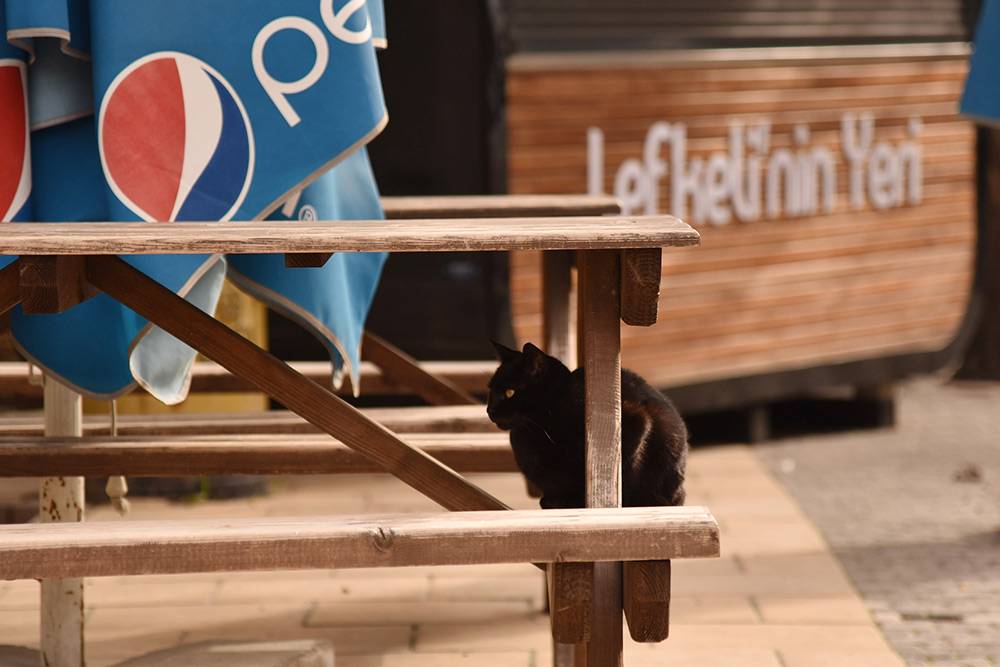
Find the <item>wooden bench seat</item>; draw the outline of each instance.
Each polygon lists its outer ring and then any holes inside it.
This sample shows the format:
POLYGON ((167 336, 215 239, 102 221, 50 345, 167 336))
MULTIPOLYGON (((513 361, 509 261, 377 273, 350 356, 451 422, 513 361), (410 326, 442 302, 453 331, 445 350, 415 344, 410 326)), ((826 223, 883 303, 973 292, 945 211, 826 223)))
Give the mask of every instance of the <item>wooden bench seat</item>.
MULTIPOLYGON (((90 437, 79 439, 31 438, 0 438, 0 477, 103 476, 177 476, 223 474, 256 474, 279 475, 383 472, 382 468, 341 443, 324 434, 259 435, 241 434, 237 436, 202 436, 90 437)), ((506 433, 462 434, 414 434, 407 435, 406 440, 458 472, 518 472, 506 433)))
MULTIPOLYGON (((497 367, 497 362, 493 360, 476 361, 419 361, 420 368, 431 374, 444 379, 473 394, 485 393, 488 381, 497 367)), ((250 383, 212 362, 200 361, 194 364, 192 371, 191 393, 220 393, 250 392, 256 390, 250 383)), ((36 398, 42 395, 41 383, 29 381, 31 371, 27 362, 0 362, 0 398, 36 398)), ((373 363, 362 361, 360 366, 361 390, 363 396, 404 395, 411 392, 411 388, 407 387, 387 376, 373 363)), ((331 365, 326 361, 289 362, 299 373, 326 387, 332 386, 331 365)), ((348 379, 337 393, 344 396, 354 395, 348 379)))
MULTIPOLYGON (((291 412, 282 410, 261 412, 233 413, 122 415, 118 421, 118 433, 122 436, 244 434, 297 434, 318 433, 319 429, 291 412)), ((362 413, 396 433, 497 433, 498 429, 489 421, 484 405, 474 406, 439 406, 363 409, 362 413)), ((0 416, 0 436, 42 436, 43 429, 41 413, 18 412, 0 416)), ((89 415, 84 418, 84 435, 107 435, 110 429, 109 417, 89 415)))
POLYGON ((47 524, 18 524, 0 527, 0 579, 56 578, 226 571, 539 562, 596 562, 711 557, 719 555, 718 525, 708 510, 702 507, 492 511, 374 516, 370 515, 293 518, 222 519, 191 521, 141 521, 47 524))

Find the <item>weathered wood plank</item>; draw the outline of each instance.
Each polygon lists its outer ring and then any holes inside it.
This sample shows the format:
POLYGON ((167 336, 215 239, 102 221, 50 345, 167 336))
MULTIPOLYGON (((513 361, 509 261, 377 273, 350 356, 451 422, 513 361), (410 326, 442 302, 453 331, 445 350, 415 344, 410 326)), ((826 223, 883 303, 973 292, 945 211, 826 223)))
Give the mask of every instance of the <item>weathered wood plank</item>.
POLYGON ((611 249, 697 245, 699 234, 685 223, 671 216, 599 216, 591 217, 508 218, 440 220, 431 219, 392 221, 370 220, 300 222, 295 224, 295 234, 288 234, 288 223, 272 221, 151 225, 128 223, 21 223, 13 225, 0 236, 0 254, 33 255, 69 255, 267 253, 496 251, 522 249, 611 249))
POLYGON ((329 391, 301 376, 287 365, 116 257, 92 257, 88 259, 87 276, 92 284, 208 357, 251 382, 257 387, 326 432, 375 461, 399 479, 450 510, 505 509, 503 503, 429 456, 407 444, 384 427, 372 421, 329 391))
POLYGON ((638 642, 659 642, 667 639, 669 632, 669 612, 671 592, 671 566, 668 560, 628 562, 623 563, 623 603, 625 615, 631 637, 638 642))
POLYGON ((22 524, 0 526, 0 579, 78 576, 100 576, 227 571, 532 562, 579 562, 660 558, 713 557, 718 555, 718 526, 707 509, 698 507, 563 510, 535 510, 280 518, 222 519, 191 521, 140 521, 50 525, 22 524))
POLYGON ((661 248, 647 248, 621 251, 621 316, 624 323, 635 326, 651 326, 657 322, 660 292, 662 252, 661 248))
POLYGON ((438 377, 425 371, 415 359, 387 341, 370 332, 365 332, 363 340, 362 355, 381 369, 384 375, 399 384, 409 388, 432 405, 483 405, 476 398, 445 378, 438 377))
MULTIPOLYGON (((418 366, 426 373, 433 375, 453 384, 466 393, 485 392, 487 383, 496 368, 496 361, 421 361, 418 366)), ((249 383, 213 362, 200 361, 193 364, 191 392, 244 392, 254 390, 249 383)), ((41 387, 28 382, 29 366, 23 362, 0 362, 0 396, 22 398, 41 397, 41 387)), ((363 361, 360 368, 362 393, 367 396, 375 395, 412 393, 412 389, 397 382, 387 376, 374 364, 363 361)), ((330 363, 320 361, 288 362, 297 372, 326 387, 332 387, 332 376, 330 363)), ((342 395, 353 395, 353 391, 348 381, 337 392, 342 395)))
MULTIPOLYGON (((285 475, 383 472, 382 467, 325 434, 272 435, 88 438, 70 440, 46 438, 0 438, 0 477, 84 476, 88 477, 127 476, 177 476, 223 474, 285 475)), ((440 462, 460 472, 518 472, 506 433, 490 434, 411 434, 405 440, 440 462)))
POLYGON ((607 195, 570 195, 489 195, 457 196, 383 197, 381 201, 387 219, 422 219, 433 218, 444 219, 467 218, 532 217, 590 216, 620 213, 620 204, 615 197, 607 195))
MULTIPOLYGON (((621 466, 620 311, 621 298, 619 253, 606 251, 592 251, 578 253, 580 311, 583 323, 580 333, 582 344, 580 349, 585 381, 586 465, 587 507, 617 508, 621 506, 621 466)), ((594 600, 591 638, 586 646, 587 665, 591 667, 611 667, 622 664, 622 588, 620 563, 596 563, 594 571, 594 600)))
MULTIPOLYGON (((215 435, 222 434, 299 434, 316 433, 321 430, 290 411, 277 411, 238 413, 123 415, 119 417, 119 434, 123 436, 215 435)), ((397 433, 498 433, 498 428, 490 422, 482 406, 375 408, 361 410, 362 414, 397 433)), ((38 436, 42 434, 41 416, 19 412, 0 418, 0 436, 38 436)), ((107 435, 109 431, 108 420, 104 417, 86 416, 84 420, 84 433, 88 435, 107 435)))

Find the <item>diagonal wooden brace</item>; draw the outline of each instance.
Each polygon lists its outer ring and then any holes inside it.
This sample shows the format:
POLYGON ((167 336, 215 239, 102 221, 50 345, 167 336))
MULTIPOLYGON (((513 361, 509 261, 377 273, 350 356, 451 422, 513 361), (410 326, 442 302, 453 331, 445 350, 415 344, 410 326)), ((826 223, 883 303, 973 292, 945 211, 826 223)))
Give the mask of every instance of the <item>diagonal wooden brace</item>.
POLYGON ((481 402, 449 380, 436 376, 423 369, 415 359, 375 334, 366 331, 363 338, 362 357, 376 365, 387 378, 412 390, 431 405, 479 405, 481 402))
POLYGON ((425 453, 401 440, 390 431, 367 417, 326 389, 303 376, 283 362, 200 310, 122 260, 112 256, 93 256, 86 259, 89 282, 177 338, 247 381, 311 423, 377 463, 388 472, 449 510, 476 510, 509 509, 503 503, 425 453))

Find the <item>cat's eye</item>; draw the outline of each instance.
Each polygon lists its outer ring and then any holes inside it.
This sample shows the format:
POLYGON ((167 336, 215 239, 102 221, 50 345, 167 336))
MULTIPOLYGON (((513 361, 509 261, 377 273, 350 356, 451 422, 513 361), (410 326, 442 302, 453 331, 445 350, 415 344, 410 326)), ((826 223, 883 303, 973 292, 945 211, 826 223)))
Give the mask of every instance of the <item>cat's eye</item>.
POLYGON ((505 390, 504 394, 508 399, 513 397, 515 393, 514 389, 509 388, 505 390))

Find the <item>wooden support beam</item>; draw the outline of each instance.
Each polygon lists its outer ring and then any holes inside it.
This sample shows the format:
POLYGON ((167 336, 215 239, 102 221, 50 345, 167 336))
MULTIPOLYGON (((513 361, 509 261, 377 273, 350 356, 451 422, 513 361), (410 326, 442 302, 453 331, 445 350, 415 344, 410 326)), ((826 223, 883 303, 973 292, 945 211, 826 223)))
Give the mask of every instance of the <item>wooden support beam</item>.
POLYGON ((621 302, 622 320, 627 324, 637 326, 651 326, 657 322, 660 289, 662 252, 661 248, 625 249, 621 254, 621 302))
MULTIPOLYGON (((97 437, 74 439, 9 438, 0 440, 0 477, 83 476, 87 477, 130 476, 180 476, 221 474, 286 475, 382 472, 382 467, 325 434, 267 435, 243 435, 234 436, 124 437, 113 438, 97 437)), ((406 439, 412 445, 446 465, 460 472, 518 472, 506 433, 491 434, 410 434, 406 439)))
POLYGON ((320 253, 288 253, 284 254, 284 263, 287 268, 321 268, 329 261, 333 253, 320 253))
POLYGON ((480 401, 447 379, 435 376, 424 370, 415 359, 398 348, 371 332, 364 332, 362 354, 364 358, 378 366, 387 377, 399 384, 407 387, 432 405, 481 405, 480 401))
POLYGON ((0 580, 78 576, 107 576, 255 570, 347 568, 458 564, 483 564, 563 561, 574 562, 718 556, 718 526, 705 507, 654 508, 537 510, 380 515, 156 521, 116 521, 73 524, 13 524, 0 527, 0 580))
POLYGON ((5 315, 15 306, 21 301, 20 286, 20 260, 18 259, 8 265, 0 270, 0 315, 5 315))
MULTIPOLYGON (((85 663, 84 620, 84 581, 79 573, 67 572, 58 576, 40 577, 40 640, 41 664, 56 667, 83 667, 85 663)), ((41 479, 39 497, 40 523, 38 529, 45 532, 61 522, 75 523, 84 521, 85 503, 84 478, 79 476, 55 476, 50 472, 41 479)), ((82 399, 80 395, 48 376, 44 383, 45 399, 45 436, 57 438, 75 438, 82 434, 82 399)))
POLYGON ((87 276, 91 283, 201 353, 251 382, 256 387, 321 429, 381 465, 384 469, 449 510, 506 509, 506 505, 426 454, 402 441, 389 430, 369 419, 329 391, 299 374, 286 364, 198 309, 117 257, 88 257, 87 276))
POLYGON ((571 308, 571 294, 573 254, 567 251, 547 251, 542 254, 542 275, 543 347, 547 353, 559 359, 571 369, 577 367, 573 342, 573 326, 571 308))
POLYGON ((669 611, 671 592, 671 569, 669 559, 655 561, 636 561, 623 563, 623 600, 624 611, 631 637, 638 642, 660 642, 668 638, 669 632, 669 611))
POLYGON ((551 563, 547 570, 549 603, 553 641, 557 644, 578 644, 586 641, 590 638, 591 632, 593 597, 594 563, 551 563))
POLYGON ((85 259, 79 256, 27 256, 20 258, 20 293, 22 309, 26 313, 35 314, 58 313, 69 309, 94 295, 95 291, 87 284, 85 273, 85 259))
MULTIPOLYGON (((611 251, 580 252, 578 261, 580 302, 579 311, 583 320, 581 353, 585 385, 586 461, 587 507, 617 508, 621 506, 621 470, 620 307, 621 301, 619 253, 611 251)), ((586 645, 586 664, 591 667, 613 667, 622 665, 622 588, 620 563, 596 563, 594 574, 594 602, 591 638, 586 645)))

